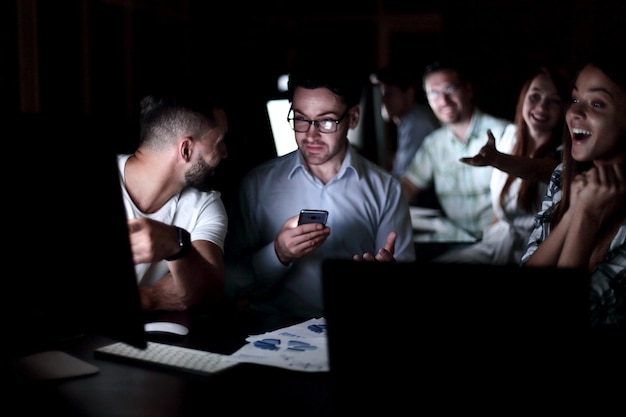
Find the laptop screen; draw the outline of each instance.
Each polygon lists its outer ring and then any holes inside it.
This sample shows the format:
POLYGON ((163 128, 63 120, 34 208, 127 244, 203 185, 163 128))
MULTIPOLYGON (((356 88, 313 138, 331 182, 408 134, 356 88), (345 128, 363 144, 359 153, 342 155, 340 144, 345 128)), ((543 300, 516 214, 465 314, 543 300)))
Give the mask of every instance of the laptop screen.
POLYGON ((428 404, 440 410, 488 395, 510 395, 509 387, 525 377, 550 368, 550 376, 562 382, 562 377, 576 370, 563 354, 563 349, 572 354, 589 328, 588 305, 589 278, 585 271, 477 265, 410 263, 381 263, 328 260, 323 266, 323 282, 333 400, 340 411, 358 412, 380 407, 393 415, 393 410, 427 410, 428 404))

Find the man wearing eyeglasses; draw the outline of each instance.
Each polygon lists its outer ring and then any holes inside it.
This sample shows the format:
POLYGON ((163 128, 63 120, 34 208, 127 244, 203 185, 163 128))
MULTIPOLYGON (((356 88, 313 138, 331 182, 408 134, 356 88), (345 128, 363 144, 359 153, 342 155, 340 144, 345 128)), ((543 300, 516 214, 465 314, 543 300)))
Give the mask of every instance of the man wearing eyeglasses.
POLYGON ((433 187, 445 215, 457 225, 479 239, 482 237, 482 230, 492 221, 493 215, 490 191, 490 186, 492 167, 483 167, 477 169, 460 161, 462 157, 477 154, 487 139, 487 130, 491 130, 498 144, 507 125, 512 122, 484 113, 475 106, 473 100, 473 88, 460 67, 450 62, 437 62, 426 67, 423 77, 423 87, 430 106, 442 125, 426 137, 401 179, 403 190, 408 201, 412 201, 424 190, 433 187))
POLYGON ((227 267, 227 295, 236 299, 247 298, 249 310, 305 318, 324 316, 322 297, 321 267, 324 260, 330 258, 356 259, 366 261, 413 261, 415 257, 409 209, 398 180, 382 168, 364 158, 348 140, 349 131, 357 127, 360 115, 360 101, 365 77, 331 65, 324 67, 306 60, 306 65, 298 67, 290 74, 288 90, 291 107, 285 121, 293 129, 298 149, 288 154, 263 163, 249 172, 242 181, 240 199, 243 227, 234 227, 232 233, 243 232, 242 255, 227 267), (298 215, 301 209, 320 209, 328 211, 327 224, 298 224, 298 215))

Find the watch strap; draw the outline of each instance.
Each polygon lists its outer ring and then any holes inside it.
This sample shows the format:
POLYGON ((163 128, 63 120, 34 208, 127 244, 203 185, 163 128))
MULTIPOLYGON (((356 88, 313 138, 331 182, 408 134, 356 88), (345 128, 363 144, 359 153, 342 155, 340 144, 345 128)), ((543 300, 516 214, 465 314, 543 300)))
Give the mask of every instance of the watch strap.
POLYGON ((178 235, 178 241, 179 247, 179 251, 170 256, 165 258, 166 261, 172 261, 180 259, 188 253, 191 247, 190 233, 186 230, 177 226, 174 227, 177 229, 178 235))

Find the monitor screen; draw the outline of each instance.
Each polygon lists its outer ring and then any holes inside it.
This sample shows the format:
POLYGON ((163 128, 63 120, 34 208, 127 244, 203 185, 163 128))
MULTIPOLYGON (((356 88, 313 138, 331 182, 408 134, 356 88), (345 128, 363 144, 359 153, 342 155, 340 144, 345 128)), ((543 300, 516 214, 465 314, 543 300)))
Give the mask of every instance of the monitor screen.
POLYGON ((69 338, 79 337, 85 333, 99 334, 140 347, 145 346, 147 341, 128 235, 114 148, 115 135, 123 134, 104 121, 66 117, 23 116, 18 119, 12 146, 14 158, 21 160, 20 167, 5 175, 8 181, 5 204, 8 253, 4 260, 12 264, 11 273, 5 275, 9 283, 7 320, 14 342, 10 346, 20 355, 54 348, 69 338))
POLYGON ((297 145, 294 134, 287 120, 288 115, 291 105, 288 99, 284 98, 280 99, 274 99, 267 101, 266 108, 269 119, 276 152, 277 156, 281 156, 291 152, 297 149, 297 145))

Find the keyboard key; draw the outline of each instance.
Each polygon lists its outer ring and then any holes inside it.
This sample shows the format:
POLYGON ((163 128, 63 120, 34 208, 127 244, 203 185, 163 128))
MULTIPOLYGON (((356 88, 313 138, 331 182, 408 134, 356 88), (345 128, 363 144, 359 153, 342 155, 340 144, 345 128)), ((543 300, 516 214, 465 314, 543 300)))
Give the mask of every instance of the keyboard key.
POLYGON ((197 374, 213 374, 229 368, 239 363, 226 355, 156 342, 148 342, 147 349, 140 349, 130 345, 120 342, 112 344, 95 349, 95 353, 100 355, 104 358, 112 359, 116 358, 165 368, 174 369, 197 374))

